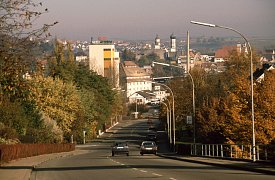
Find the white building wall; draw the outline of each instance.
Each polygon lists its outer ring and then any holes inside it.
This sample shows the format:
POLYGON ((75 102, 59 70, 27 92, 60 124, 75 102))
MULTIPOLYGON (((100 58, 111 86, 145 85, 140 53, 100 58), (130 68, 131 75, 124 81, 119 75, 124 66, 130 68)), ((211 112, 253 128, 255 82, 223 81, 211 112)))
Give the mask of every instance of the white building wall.
POLYGON ((119 73, 119 67, 120 61, 119 52, 115 52, 114 55, 114 85, 117 89, 119 86, 119 76, 120 78, 119 73))
POLYGON ((222 58, 214 58, 214 62, 223 62, 226 61, 222 58))
POLYGON ((143 81, 145 80, 140 79, 140 81, 132 82, 127 83, 127 97, 131 96, 133 94, 138 91, 149 90, 151 91, 152 89, 152 83, 150 81, 146 82, 143 81))

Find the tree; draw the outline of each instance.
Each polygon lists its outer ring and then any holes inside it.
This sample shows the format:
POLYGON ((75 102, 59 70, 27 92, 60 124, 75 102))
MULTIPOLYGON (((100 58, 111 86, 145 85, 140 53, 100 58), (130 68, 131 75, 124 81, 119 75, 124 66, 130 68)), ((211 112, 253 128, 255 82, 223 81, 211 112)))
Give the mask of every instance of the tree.
MULTIPOLYGON (((195 86, 196 118, 196 135, 198 142, 207 143, 235 143, 250 144, 252 137, 251 103, 250 80, 250 60, 246 54, 239 54, 235 51, 232 51, 229 61, 226 64, 226 72, 214 74, 205 72, 198 67, 192 68, 191 73, 194 80, 195 86)), ((264 81, 260 83, 254 83, 254 96, 255 118, 256 143, 263 143, 267 144, 273 142, 275 137, 274 130, 274 90, 274 71, 270 71, 265 73, 264 81)), ((188 77, 178 80, 172 80, 170 84, 175 96, 176 117, 179 117, 177 123, 178 130, 182 126, 186 126, 185 122, 185 118, 180 118, 181 116, 186 117, 186 115, 191 114, 192 101, 191 88, 191 83, 188 77)), ((258 64, 257 60, 258 56, 254 53, 254 66, 258 64)))
POLYGON ((54 79, 50 77, 45 78, 41 76, 34 76, 30 81, 32 85, 31 92, 30 100, 35 102, 36 106, 40 112, 42 112, 48 117, 54 120, 57 124, 62 130, 65 134, 69 134, 71 130, 72 124, 77 118, 77 114, 81 109, 80 105, 79 107, 80 102, 80 98, 77 91, 76 87, 74 86, 72 82, 68 83, 64 83, 63 81, 58 78, 54 79))
POLYGON ((150 53, 150 54, 142 56, 137 62, 137 64, 141 67, 147 65, 151 65, 152 63, 152 61, 158 61, 159 63, 160 59, 158 55, 154 53, 150 53))
POLYGON ((274 83, 275 79, 275 70, 270 70, 272 71, 266 71, 264 75, 264 79, 261 83, 257 83, 256 93, 257 92, 258 92, 255 96, 255 123, 257 128, 256 131, 256 136, 257 142, 265 143, 266 144, 271 142, 274 141, 275 137, 275 95, 274 97, 275 85, 274 83))
POLYGON ((130 50, 125 49, 122 54, 122 59, 121 57, 122 61, 130 61, 128 60, 132 61, 135 61, 136 59, 136 55, 130 50))
POLYGON ((49 24, 45 24, 43 27, 36 29, 33 28, 33 24, 42 14, 47 12, 47 8, 42 12, 36 11, 38 7, 42 6, 42 3, 35 3, 30 0, 2 0, 0 3, 0 25, 0 80, 1 87, 0 91, 1 93, 9 96, 13 99, 17 98, 21 98, 25 96, 25 92, 27 88, 25 82, 24 75, 31 72, 31 67, 30 65, 34 59, 31 50, 35 44, 35 40, 43 35, 48 36, 47 30, 56 23, 49 24))

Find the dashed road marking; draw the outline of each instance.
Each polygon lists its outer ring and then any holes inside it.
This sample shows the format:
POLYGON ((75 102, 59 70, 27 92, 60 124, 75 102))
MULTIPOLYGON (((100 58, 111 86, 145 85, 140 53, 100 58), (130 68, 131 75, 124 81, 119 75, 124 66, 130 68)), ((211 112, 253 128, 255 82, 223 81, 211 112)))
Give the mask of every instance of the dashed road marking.
POLYGON ((144 170, 140 170, 140 172, 146 173, 148 172, 144 170))
POLYGON ((156 173, 152 173, 153 175, 161 177, 162 175, 156 173))
POLYGON ((172 178, 168 178, 171 180, 176 180, 178 179, 172 178))

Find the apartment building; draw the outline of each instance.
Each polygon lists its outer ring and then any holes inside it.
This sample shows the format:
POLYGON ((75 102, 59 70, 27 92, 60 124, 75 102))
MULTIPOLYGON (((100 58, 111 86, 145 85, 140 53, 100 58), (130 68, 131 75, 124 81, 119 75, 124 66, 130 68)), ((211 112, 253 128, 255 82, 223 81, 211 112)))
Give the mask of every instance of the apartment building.
POLYGON ((119 87, 119 62, 120 64, 119 52, 116 51, 115 46, 112 41, 108 41, 107 40, 103 41, 92 41, 90 45, 89 46, 89 68, 94 71, 98 74, 103 76, 109 78, 113 84, 114 87, 117 88, 119 87))
POLYGON ((146 91, 144 90, 151 91, 152 89, 152 81, 149 73, 144 70, 146 69, 141 68, 132 61, 125 61, 122 65, 122 72, 121 83, 124 87, 122 88, 125 89, 127 95, 127 99, 128 98, 134 94, 135 92, 142 91, 146 91))

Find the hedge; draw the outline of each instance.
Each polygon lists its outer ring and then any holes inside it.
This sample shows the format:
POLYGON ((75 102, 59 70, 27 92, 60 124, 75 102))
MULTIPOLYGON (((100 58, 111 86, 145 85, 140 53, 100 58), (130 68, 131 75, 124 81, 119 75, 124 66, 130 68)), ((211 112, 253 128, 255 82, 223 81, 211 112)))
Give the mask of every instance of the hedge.
POLYGON ((1 163, 6 162, 17 159, 40 155, 45 154, 55 153, 72 151, 75 150, 75 144, 22 144, 6 145, 2 144, 4 145, 0 145, 0 161, 1 163))

